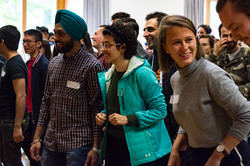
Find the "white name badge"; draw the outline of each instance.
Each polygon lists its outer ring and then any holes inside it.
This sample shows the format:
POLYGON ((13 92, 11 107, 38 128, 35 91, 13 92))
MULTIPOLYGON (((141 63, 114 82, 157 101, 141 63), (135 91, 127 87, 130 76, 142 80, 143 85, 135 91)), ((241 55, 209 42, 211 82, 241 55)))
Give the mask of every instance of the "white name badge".
POLYGON ((2 70, 1 77, 4 77, 6 73, 7 72, 3 71, 2 70))
POLYGON ((69 88, 78 89, 80 88, 80 83, 71 81, 67 81, 67 85, 65 85, 69 88))
POLYGON ((168 103, 173 104, 177 104, 179 100, 179 95, 171 95, 170 100, 170 102, 168 103))

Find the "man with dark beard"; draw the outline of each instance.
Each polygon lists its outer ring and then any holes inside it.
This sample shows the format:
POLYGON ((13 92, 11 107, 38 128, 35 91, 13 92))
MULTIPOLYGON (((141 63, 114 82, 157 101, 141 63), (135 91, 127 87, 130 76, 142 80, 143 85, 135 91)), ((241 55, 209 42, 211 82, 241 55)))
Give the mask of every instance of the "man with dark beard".
POLYGON ((238 43, 233 40, 231 30, 226 29, 222 24, 219 27, 219 31, 220 39, 214 46, 214 50, 212 54, 210 54, 208 60, 216 64, 228 72, 231 76, 238 87, 243 96, 247 98, 249 102, 250 100, 250 50, 249 48, 241 47, 238 43))
POLYGON ((54 33, 55 31, 55 47, 60 54, 51 60, 48 69, 44 95, 40 110, 40 114, 36 130, 30 150, 32 158, 37 161, 41 160, 41 156, 39 155, 41 136, 45 128, 47 127, 44 141, 44 145, 41 164, 45 166, 64 165, 73 165, 77 166, 88 165, 95 166, 98 164, 99 144, 99 138, 102 133, 101 127, 96 126, 95 115, 103 110, 103 105, 99 82, 97 74, 104 70, 100 63, 94 56, 87 52, 85 46, 81 45, 80 40, 86 36, 87 32, 87 26, 84 20, 76 14, 68 10, 58 10, 56 15, 54 33))

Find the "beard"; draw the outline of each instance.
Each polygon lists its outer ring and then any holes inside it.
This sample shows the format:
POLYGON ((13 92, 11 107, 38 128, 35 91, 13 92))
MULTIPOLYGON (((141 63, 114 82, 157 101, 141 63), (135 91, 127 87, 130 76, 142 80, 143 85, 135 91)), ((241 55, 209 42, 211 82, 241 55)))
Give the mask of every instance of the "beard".
POLYGON ((57 42, 59 41, 54 42, 56 43, 55 47, 58 52, 61 53, 66 53, 72 50, 72 49, 74 45, 74 39, 71 38, 70 41, 62 42, 57 42), (57 46, 57 43, 60 43, 64 46, 59 48, 57 46))
POLYGON ((238 42, 232 41, 230 42, 228 42, 226 48, 228 50, 232 50, 236 47, 237 43, 238 42))

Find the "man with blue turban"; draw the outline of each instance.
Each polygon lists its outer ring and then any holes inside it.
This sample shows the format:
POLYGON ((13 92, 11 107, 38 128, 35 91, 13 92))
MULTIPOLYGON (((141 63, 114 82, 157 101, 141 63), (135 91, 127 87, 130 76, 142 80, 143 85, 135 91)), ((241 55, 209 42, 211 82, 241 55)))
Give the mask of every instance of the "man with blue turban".
POLYGON ((84 20, 76 14, 68 10, 58 10, 56 15, 54 33, 55 31, 55 46, 59 54, 59 55, 52 59, 48 68, 47 77, 45 88, 44 96, 40 110, 40 115, 30 151, 33 159, 37 160, 41 160, 41 156, 39 154, 41 143, 43 141, 44 145, 41 164, 45 166, 64 165, 75 165, 79 166, 91 164, 91 166, 94 166, 98 164, 99 145, 99 138, 102 133, 101 128, 96 125, 95 118, 96 114, 103 110, 103 105, 101 92, 97 74, 103 70, 103 68, 99 61, 92 55, 86 51, 85 46, 80 44, 80 39, 84 38, 87 33, 87 26, 84 20), (46 128, 46 135, 42 141, 41 139, 42 133, 46 128))

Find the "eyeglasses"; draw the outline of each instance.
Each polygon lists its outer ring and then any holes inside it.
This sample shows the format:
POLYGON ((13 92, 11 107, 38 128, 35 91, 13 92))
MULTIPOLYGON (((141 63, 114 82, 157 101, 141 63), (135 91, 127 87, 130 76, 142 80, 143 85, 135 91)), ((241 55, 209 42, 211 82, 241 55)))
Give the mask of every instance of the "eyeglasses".
POLYGON ((114 45, 118 46, 122 44, 120 43, 116 44, 112 43, 102 43, 104 44, 100 44, 100 48, 103 49, 107 50, 108 49, 113 45, 114 45))
POLYGON ((211 44, 205 43, 201 43, 201 46, 206 46, 211 44))
POLYGON ((38 41, 25 40, 24 41, 23 39, 22 44, 26 44, 25 43, 28 45, 29 45, 33 42, 37 42, 38 41))

